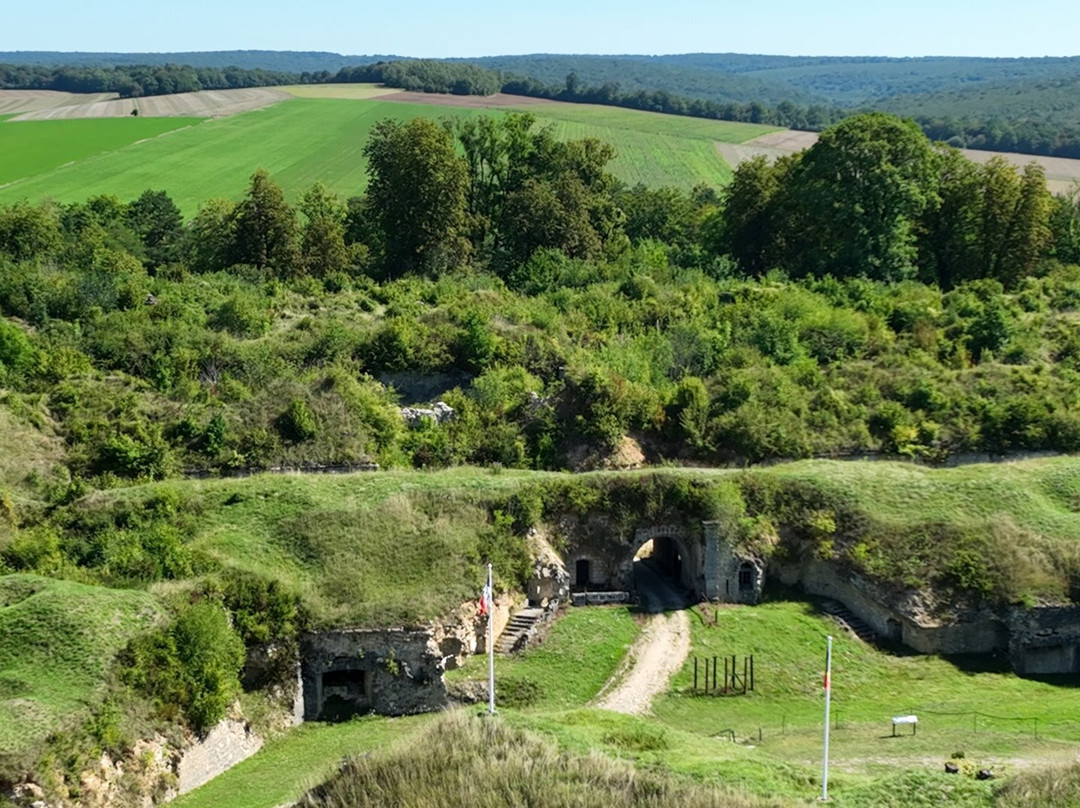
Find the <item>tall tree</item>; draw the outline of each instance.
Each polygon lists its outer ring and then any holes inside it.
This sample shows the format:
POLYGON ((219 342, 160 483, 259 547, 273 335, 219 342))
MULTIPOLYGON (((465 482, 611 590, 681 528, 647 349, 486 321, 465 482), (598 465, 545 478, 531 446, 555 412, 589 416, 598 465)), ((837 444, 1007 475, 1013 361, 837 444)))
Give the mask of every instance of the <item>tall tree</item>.
POLYGON ((248 192, 235 211, 231 263, 255 265, 258 269, 268 269, 278 276, 286 276, 299 271, 298 229, 295 212, 288 204, 280 186, 273 182, 265 170, 259 169, 252 176, 248 192))
POLYGON ((61 247, 61 232, 56 208, 51 205, 31 205, 24 200, 13 205, 0 208, 0 250, 15 260, 46 259, 53 257, 61 247))
POLYGON ((741 270, 746 274, 761 275, 775 266, 780 254, 780 222, 777 207, 778 191, 798 158, 786 158, 773 165, 762 155, 739 165, 730 184, 724 191, 722 197, 722 209, 709 216, 702 225, 702 239, 705 249, 715 255, 728 255, 737 261, 741 270))
POLYGON ((381 235, 384 262, 387 271, 392 274, 451 266, 466 259, 469 247, 465 236, 468 171, 464 158, 457 153, 451 133, 444 127, 428 119, 418 118, 404 124, 390 119, 380 121, 374 128, 364 151, 368 161, 368 210, 381 235))
POLYGON ((233 250, 235 216, 237 204, 230 199, 208 199, 202 204, 187 231, 187 255, 192 269, 199 272, 212 272, 222 270, 229 266, 233 250))
POLYGON ((147 190, 142 193, 139 198, 129 204, 126 211, 128 223, 140 238, 144 246, 149 264, 158 266, 178 259, 179 247, 183 232, 183 219, 179 209, 169 195, 164 191, 147 190))
POLYGON ((349 257, 345 242, 345 226, 347 211, 345 204, 322 183, 318 182, 301 197, 300 209, 305 219, 302 236, 303 264, 309 274, 319 277, 346 270, 349 264, 349 257))
POLYGON ((937 157, 929 141, 914 122, 879 113, 870 113, 851 117, 824 132, 818 142, 804 153, 784 189, 788 269, 816 274, 861 275, 888 281, 910 276, 916 271, 915 222, 934 198, 937 157))

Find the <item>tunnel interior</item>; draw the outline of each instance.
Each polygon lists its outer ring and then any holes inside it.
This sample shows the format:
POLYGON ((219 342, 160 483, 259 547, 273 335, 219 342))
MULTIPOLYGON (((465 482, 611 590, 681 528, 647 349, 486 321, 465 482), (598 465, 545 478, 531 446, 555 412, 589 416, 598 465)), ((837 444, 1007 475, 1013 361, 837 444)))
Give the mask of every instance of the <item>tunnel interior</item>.
POLYGON ((645 542, 634 556, 635 583, 638 579, 641 567, 646 566, 653 572, 675 584, 682 586, 682 572, 684 560, 678 545, 674 539, 667 537, 658 537, 645 542))

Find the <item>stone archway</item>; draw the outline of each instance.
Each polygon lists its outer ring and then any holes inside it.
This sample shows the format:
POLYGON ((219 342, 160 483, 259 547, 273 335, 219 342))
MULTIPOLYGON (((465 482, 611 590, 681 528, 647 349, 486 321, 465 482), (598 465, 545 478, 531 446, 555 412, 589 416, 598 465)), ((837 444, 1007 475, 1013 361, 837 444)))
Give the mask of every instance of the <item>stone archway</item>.
POLYGON ((657 573, 671 580, 690 592, 700 595, 701 556, 700 539, 692 535, 691 531, 679 525, 662 525, 636 530, 629 554, 620 567, 627 573, 623 577, 631 591, 635 588, 634 573, 634 563, 646 555, 649 566, 657 573))

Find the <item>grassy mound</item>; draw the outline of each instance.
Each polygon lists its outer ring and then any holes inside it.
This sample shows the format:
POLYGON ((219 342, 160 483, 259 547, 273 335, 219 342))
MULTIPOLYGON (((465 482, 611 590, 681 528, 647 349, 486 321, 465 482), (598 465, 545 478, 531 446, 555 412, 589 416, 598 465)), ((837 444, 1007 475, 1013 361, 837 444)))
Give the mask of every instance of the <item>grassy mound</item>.
POLYGON ((59 728, 82 720, 103 694, 108 671, 118 652, 132 637, 150 627, 162 615, 156 599, 147 592, 118 591, 29 575, 0 576, 0 772, 21 753, 35 746, 59 728))
POLYGON ((300 803, 305 808, 360 808, 389 805, 432 808, 479 808, 523 804, 538 808, 573 805, 582 808, 620 808, 624 806, 667 806, 731 808, 776 805, 780 803, 689 782, 659 771, 645 771, 598 753, 581 755, 565 752, 543 737, 510 727, 499 720, 454 713, 435 724, 427 732, 387 753, 351 760, 333 780, 309 793, 300 803))
POLYGON ((521 576, 528 562, 523 540, 509 533, 508 526, 492 524, 488 504, 523 475, 515 473, 493 474, 471 468, 437 475, 420 472, 338 475, 265 475, 243 479, 158 484, 96 493, 78 502, 65 513, 67 536, 103 550, 87 554, 105 559, 97 574, 114 574, 122 560, 111 563, 110 548, 140 543, 151 557, 157 545, 148 540, 167 527, 184 535, 182 551, 197 575, 220 569, 237 570, 275 581, 298 595, 314 624, 380 626, 418 623, 447 613, 479 593, 489 558, 495 565, 501 588, 522 586, 521 576))

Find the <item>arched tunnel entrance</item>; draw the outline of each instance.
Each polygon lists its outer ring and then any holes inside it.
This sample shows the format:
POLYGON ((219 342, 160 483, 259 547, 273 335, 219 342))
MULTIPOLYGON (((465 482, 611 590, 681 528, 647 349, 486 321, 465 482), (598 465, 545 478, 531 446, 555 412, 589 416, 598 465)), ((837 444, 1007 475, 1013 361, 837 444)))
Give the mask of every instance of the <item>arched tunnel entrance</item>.
POLYGON ((658 536, 643 543, 634 556, 633 577, 635 592, 644 611, 655 612, 685 608, 691 601, 690 593, 683 581, 684 567, 688 560, 678 541, 670 537, 658 536))

